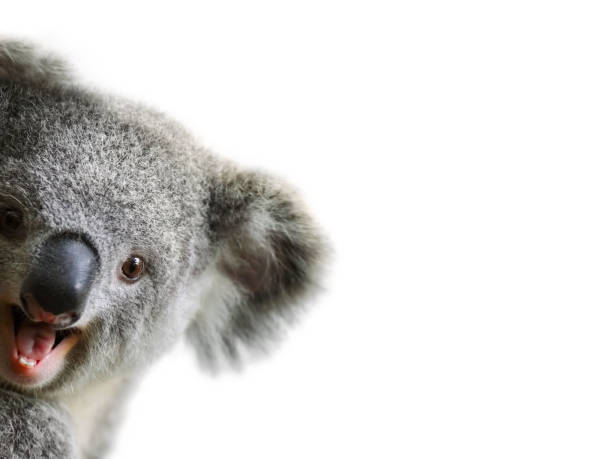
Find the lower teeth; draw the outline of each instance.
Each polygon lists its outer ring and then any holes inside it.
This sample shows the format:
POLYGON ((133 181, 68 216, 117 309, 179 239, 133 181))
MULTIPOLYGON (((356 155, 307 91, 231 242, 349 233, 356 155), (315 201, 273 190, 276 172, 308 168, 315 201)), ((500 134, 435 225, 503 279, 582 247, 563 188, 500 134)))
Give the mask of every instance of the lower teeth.
POLYGON ((20 356, 18 362, 23 366, 29 368, 33 368, 36 364, 36 360, 32 360, 27 358, 23 356, 20 356))

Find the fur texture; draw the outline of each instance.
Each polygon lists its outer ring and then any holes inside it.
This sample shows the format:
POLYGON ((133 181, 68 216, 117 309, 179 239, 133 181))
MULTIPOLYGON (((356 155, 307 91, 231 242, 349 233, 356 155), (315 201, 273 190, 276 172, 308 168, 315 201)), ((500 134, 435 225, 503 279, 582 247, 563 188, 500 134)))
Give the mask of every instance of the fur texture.
MULTIPOLYGON (((51 235, 70 233, 94 246, 100 258, 100 271, 91 290, 84 316, 76 325, 80 338, 57 373, 32 385, 15 382, 0 363, 0 380, 8 391, 0 392, 0 457, 102 457, 119 408, 111 399, 123 400, 128 384, 108 385, 112 380, 132 381, 143 368, 186 333, 205 367, 214 368, 221 362, 238 363, 246 351, 265 349, 286 323, 291 323, 304 300, 316 289, 326 246, 319 230, 290 186, 257 171, 243 171, 199 146, 188 133, 166 116, 134 103, 93 92, 73 81, 63 61, 19 42, 0 42, 0 204, 20 209, 25 219, 25 234, 20 240, 0 238, 0 316, 18 297, 20 287, 36 259, 36 252, 51 235), (84 392, 105 386, 108 400, 95 412, 91 432, 73 432, 66 426, 86 421, 67 418, 62 407, 78 413, 78 401, 87 399, 84 392), (125 258, 136 253, 145 260, 146 274, 135 284, 123 283, 118 273, 125 258)), ((0 362, 6 358, 0 344, 0 362)))
POLYGON ((60 459, 73 457, 75 453, 71 427, 67 413, 55 403, 35 399, 14 393, 0 390, 0 449, 0 458, 37 458, 60 459))

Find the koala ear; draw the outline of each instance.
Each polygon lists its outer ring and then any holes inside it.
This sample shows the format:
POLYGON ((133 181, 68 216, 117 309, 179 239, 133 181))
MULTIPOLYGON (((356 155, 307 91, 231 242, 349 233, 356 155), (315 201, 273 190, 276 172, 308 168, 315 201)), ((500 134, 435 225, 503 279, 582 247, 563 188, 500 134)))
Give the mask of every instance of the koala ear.
POLYGON ((188 338, 195 346, 201 362, 208 368, 222 362, 239 363, 246 352, 266 350, 287 324, 292 322, 303 303, 311 293, 318 289, 317 281, 325 258, 327 245, 319 230, 295 194, 287 186, 260 173, 242 173, 230 167, 220 171, 211 187, 211 197, 208 212, 210 238, 213 256, 204 273, 204 293, 201 306, 187 333, 188 338))
POLYGON ((28 43, 18 41, 4 40, 0 40, 0 81, 8 81, 20 83, 28 86, 39 87, 45 87, 60 86, 72 81, 71 73, 67 65, 64 61, 53 55, 45 52, 38 48, 28 43))

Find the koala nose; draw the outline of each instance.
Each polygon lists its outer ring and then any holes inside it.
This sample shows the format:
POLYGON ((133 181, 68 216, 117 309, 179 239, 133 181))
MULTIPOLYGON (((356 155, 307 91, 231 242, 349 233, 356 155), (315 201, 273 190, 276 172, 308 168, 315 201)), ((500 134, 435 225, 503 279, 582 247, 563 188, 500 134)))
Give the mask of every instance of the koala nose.
POLYGON ((24 311, 31 320, 48 322, 58 328, 65 328, 75 323, 81 316, 85 308, 87 298, 99 266, 98 258, 95 252, 89 245, 82 241, 68 236, 49 239, 41 248, 23 285, 21 295, 24 311))

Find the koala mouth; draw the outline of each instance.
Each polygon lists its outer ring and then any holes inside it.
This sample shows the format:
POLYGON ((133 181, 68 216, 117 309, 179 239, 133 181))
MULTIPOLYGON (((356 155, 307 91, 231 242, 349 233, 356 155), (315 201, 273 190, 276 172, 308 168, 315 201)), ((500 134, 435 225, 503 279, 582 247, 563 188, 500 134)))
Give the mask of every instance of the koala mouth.
POLYGON ((33 368, 49 357, 62 342, 66 338, 74 334, 76 329, 55 330, 51 325, 41 322, 34 322, 28 319, 18 306, 12 306, 12 311, 14 330, 16 355, 18 364, 24 368, 29 369, 33 368))

